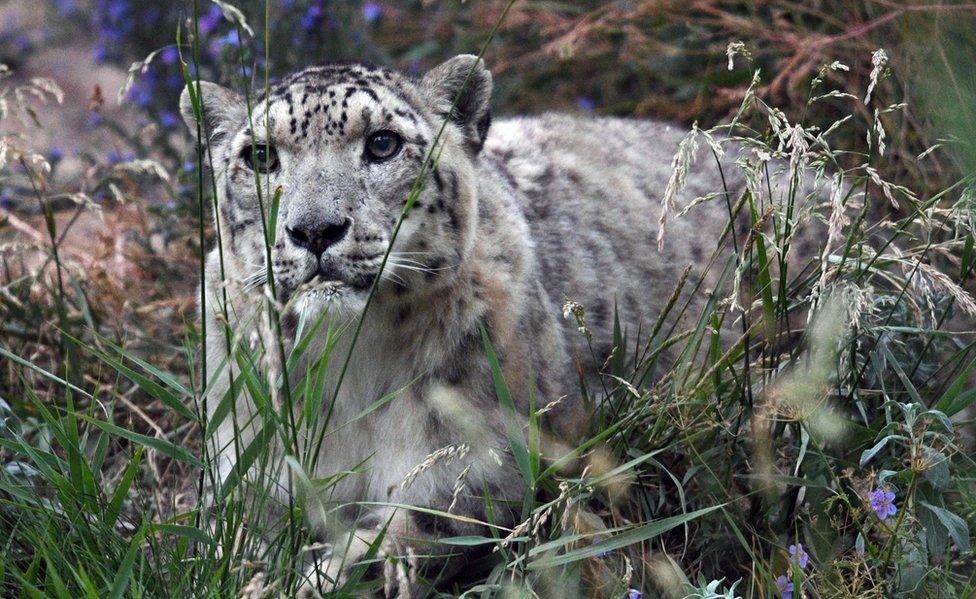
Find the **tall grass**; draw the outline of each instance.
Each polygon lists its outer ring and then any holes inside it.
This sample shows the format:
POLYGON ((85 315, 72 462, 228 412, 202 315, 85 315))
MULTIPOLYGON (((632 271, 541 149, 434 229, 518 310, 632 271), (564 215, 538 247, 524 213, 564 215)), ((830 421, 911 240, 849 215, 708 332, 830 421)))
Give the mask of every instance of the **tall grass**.
MULTIPOLYGON (((885 181, 885 115, 901 109, 868 102, 866 90, 824 90, 824 74, 844 71, 838 64, 825 66, 807 101, 847 101, 851 112, 874 114, 865 132, 845 116, 824 130, 793 121, 759 98, 759 72, 732 120, 707 130, 693 129, 674 162, 675 173, 662 204, 662 219, 689 218, 674 202, 696 151, 713 155, 727 180, 747 180, 744 194, 721 188, 695 202, 724 202, 731 220, 702 274, 674 281, 672 299, 661 314, 645 315, 646 330, 622 330, 615 317, 612 358, 591 364, 601 373, 601 387, 579 389, 593 407, 591 425, 579 438, 554 450, 538 424, 548 405, 520 415, 508 408, 509 449, 527 486, 519 525, 509 529, 490 522, 494 504, 487 496, 485 534, 441 539, 445 546, 483 545, 491 550, 448 595, 754 597, 808 594, 815 597, 968 596, 975 586, 970 530, 976 516, 969 431, 976 394, 976 305, 965 289, 973 270, 975 184, 969 177, 928 198, 885 181), (868 139, 869 153, 833 147, 834 137, 851 138, 855 132, 868 139), (701 310, 680 298, 692 287, 709 296, 701 310), (814 230, 822 241, 813 252, 801 242, 814 230), (733 224, 744 219, 751 225, 744 237, 733 224), (710 293, 702 288, 708 278, 721 281, 710 293), (740 147, 739 161, 725 160, 740 147)), ((253 314, 236 315, 259 331, 254 337, 226 327, 220 333, 229 358, 215 369, 200 360, 207 334, 201 329, 178 348, 185 361, 161 365, 123 340, 107 338, 90 312, 84 282, 64 263, 42 159, 23 149, 10 150, 31 182, 49 234, 32 247, 40 265, 25 254, 4 254, 4 370, 24 393, 1 403, 0 586, 3 596, 268 596, 294 593, 320 541, 306 523, 335 521, 329 493, 349 472, 313 479, 323 438, 345 423, 331 421, 336 393, 326 393, 329 364, 345 372, 369 306, 351 323, 325 315, 299 325, 296 340, 281 336, 281 305, 264 298, 253 314), (13 350, 34 322, 58 356, 47 364, 13 350), (230 448, 216 447, 216 428, 229 423, 236 433, 230 448), (221 479, 216 454, 234 451, 237 465, 221 479), (212 389, 223 379, 228 390, 215 398, 212 389)), ((199 247, 220 246, 220 227, 208 238, 210 214, 219 202, 205 130, 197 129, 199 247)), ((385 582, 365 579, 369 561, 383 561, 391 576, 409 576, 410 559, 381 554, 378 541, 348 582, 319 589, 343 597, 381 588, 385 582)), ((177 32, 186 83, 195 91, 200 38, 195 26, 177 32)), ((266 242, 273 244, 280 193, 256 176, 266 242)), ((484 352, 503 408, 525 390, 508 388, 487 335, 484 352)), ((434 468, 465 450, 462 444, 431 454, 415 471, 434 468)), ((586 307, 569 303, 565 313, 590 338, 586 307)), ((227 311, 234 284, 214 291, 219 309, 227 311)), ((398 396, 393 392, 354 417, 359 420, 398 396)), ((270 4, 265 3, 264 49, 270 48, 270 4)), ((242 40, 247 40, 245 20, 230 12, 242 40)), ((423 172, 403 210, 408 213, 423 183, 423 172)), ((884 76, 882 54, 872 81, 884 76)), ((204 106, 193 98, 199 123, 204 106)))

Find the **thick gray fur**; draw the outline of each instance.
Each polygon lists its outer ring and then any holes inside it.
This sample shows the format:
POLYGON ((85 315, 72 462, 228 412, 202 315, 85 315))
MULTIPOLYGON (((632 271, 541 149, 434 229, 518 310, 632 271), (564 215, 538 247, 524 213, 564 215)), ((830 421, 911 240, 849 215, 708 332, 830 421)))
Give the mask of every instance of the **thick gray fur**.
MULTIPOLYGON (((475 56, 458 56, 417 81, 395 71, 359 64, 327 65, 296 72, 275 85, 267 98, 256 98, 250 125, 242 97, 210 83, 200 87, 205 131, 210 140, 219 199, 218 219, 223 242, 223 276, 216 248, 210 253, 206 277, 207 365, 219 378, 209 398, 212 409, 227 390, 221 292, 227 289, 230 329, 244 341, 258 335, 265 254, 254 174, 239 157, 256 138, 276 145, 281 169, 260 182, 282 190, 276 243, 271 252, 285 335, 293 335, 297 322, 312 322, 324 310, 347 331, 333 353, 326 404, 331 396, 355 324, 401 211, 446 116, 450 118, 415 206, 405 219, 356 344, 332 414, 331 430, 308 473, 313 479, 357 469, 335 486, 326 506, 363 500, 425 507, 485 521, 484 494, 492 496, 496 524, 516 525, 525 485, 513 462, 482 339, 481 326, 489 335, 519 409, 525 414, 531 384, 537 407, 564 398, 546 417, 551 437, 570 443, 583 423, 577 361, 593 380, 594 362, 587 340, 561 309, 568 299, 583 305, 599 362, 612 350, 612 321, 616 305, 629 336, 650 328, 687 264, 702 270, 728 221, 726 201, 707 201, 669 222, 661 252, 656 247, 661 200, 672 171, 671 160, 687 131, 660 122, 552 114, 490 121, 491 74, 475 56), (315 256, 290 242, 284 227, 317 216, 331 222, 351 218, 350 232, 322 256, 323 275, 309 282, 317 267, 315 256), (397 157, 374 164, 364 158, 364 138, 381 128, 398 132, 406 142, 397 157), (466 444, 466 455, 441 460, 404 485, 404 478, 436 450, 466 444), (403 392, 383 407, 349 424, 375 401, 401 388, 403 392), (454 498, 463 472, 463 490, 454 498)), ((487 533, 476 525, 404 509, 378 508, 348 542, 326 538, 342 549, 310 576, 306 591, 343 577, 381 527, 389 522, 384 551, 398 556, 443 552, 446 548, 424 542, 437 537, 487 533)), ((703 150, 678 198, 679 206, 724 188, 713 156, 703 150)), ((254 430, 247 428, 235 437, 228 417, 215 436, 225 477, 234 463, 234 442, 245 448, 254 430)), ((244 393, 234 409, 238 422, 246 422, 255 410, 244 393)), ((692 300, 691 319, 714 281, 709 279, 692 300)), ((193 131, 198 126, 185 91, 182 110, 193 131)), ((742 188, 742 180, 726 180, 734 203, 742 188)), ((460 555, 443 571, 450 575, 466 556, 460 555)), ((301 380, 303 365, 291 377, 301 380)), ((308 354, 322 351, 322 340, 308 354)))

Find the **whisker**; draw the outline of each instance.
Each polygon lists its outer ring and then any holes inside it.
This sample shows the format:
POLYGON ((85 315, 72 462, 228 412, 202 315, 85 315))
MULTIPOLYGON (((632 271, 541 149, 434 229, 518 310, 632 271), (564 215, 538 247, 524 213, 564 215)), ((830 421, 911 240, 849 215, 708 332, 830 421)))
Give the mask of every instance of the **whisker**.
POLYGON ((381 279, 388 280, 403 286, 406 286, 406 282, 403 278, 396 274, 391 271, 383 271, 381 274, 381 279))
POLYGON ((388 262, 393 262, 397 264, 413 264, 425 268, 429 267, 427 264, 416 260, 407 259, 407 258, 400 259, 388 260, 388 262))
POLYGON ((456 268, 457 264, 448 265, 441 267, 430 267, 425 265, 417 266, 396 261, 388 260, 386 264, 399 268, 424 272, 433 272, 452 269, 452 268, 456 268))

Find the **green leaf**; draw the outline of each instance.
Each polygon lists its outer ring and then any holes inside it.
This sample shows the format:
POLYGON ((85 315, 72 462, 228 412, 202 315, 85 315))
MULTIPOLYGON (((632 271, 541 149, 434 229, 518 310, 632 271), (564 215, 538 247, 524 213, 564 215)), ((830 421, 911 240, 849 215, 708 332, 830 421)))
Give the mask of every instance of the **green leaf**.
POLYGON ((259 456, 263 454, 275 433, 275 427, 273 422, 267 422, 261 430, 241 454, 240 460, 236 462, 221 486, 220 493, 220 500, 225 499, 241 481, 244 475, 259 456))
POLYGON ((110 347, 120 355, 131 361, 178 393, 186 397, 193 397, 193 392, 180 383, 173 375, 161 370, 118 345, 102 335, 98 335, 100 342, 110 347))
POLYGON ((457 536, 455 537, 449 537, 438 539, 436 542, 440 544, 456 546, 475 546, 487 544, 494 544, 498 542, 496 539, 488 537, 478 536, 457 536))
POLYGON ((961 258, 960 273, 960 282, 964 282, 969 278, 971 268, 973 264, 974 244, 974 235, 970 232, 966 237, 961 258))
POLYGON ((862 452, 859 464, 862 467, 866 465, 888 442, 894 439, 903 440, 908 440, 907 438, 901 435, 888 435, 883 438, 872 447, 862 452))
POLYGON ((81 394, 90 399, 92 398, 91 394, 61 378, 8 351, 0 346, 0 355, 20 365, 36 372, 44 377, 54 381, 71 389, 81 394))
POLYGON ((153 524, 153 530, 159 532, 189 539, 205 545, 212 546, 215 542, 206 532, 196 527, 167 523, 153 524))
POLYGON ((283 190, 282 186, 278 186, 275 191, 271 199, 271 203, 269 213, 269 217, 267 221, 267 243, 268 247, 274 247, 276 240, 276 234, 280 202, 283 190))
POLYGON ((141 526, 137 534, 131 540, 129 546, 116 574, 108 599, 121 599, 128 586, 135 560, 138 556, 141 545, 147 534, 150 529, 149 522, 144 522, 141 526))
POLYGON ((922 505, 933 513, 947 530, 960 552, 968 551, 970 547, 970 536, 968 526, 965 520, 942 507, 939 507, 923 501, 920 501, 922 505))
POLYGON ((114 358, 94 347, 66 334, 65 336, 72 341, 75 345, 88 351, 123 375, 151 396, 189 420, 196 420, 195 416, 182 400, 156 382, 127 366, 121 361, 114 358))
POLYGON ((934 512, 928 509, 918 509, 917 515, 924 531, 927 547, 930 555, 934 557, 944 555, 948 545, 948 531, 946 528, 936 516, 934 512))
POLYGON ((126 496, 137 471, 144 450, 144 446, 139 446, 131 458, 111 499, 103 514, 103 521, 109 528, 114 528, 121 510, 122 504, 126 496))
POLYGON ((517 465, 524 479, 530 487, 534 487, 535 482, 524 438, 518 423, 518 418, 513 399, 505 381, 498 359, 485 327, 480 325, 481 333, 498 399, 502 408, 506 431, 512 452, 517 465))
POLYGON ((79 417, 102 429, 106 432, 128 440, 140 445, 146 446, 156 450, 168 456, 199 468, 203 468, 203 464, 200 460, 185 449, 163 439, 150 437, 124 429, 114 424, 96 419, 79 413, 79 417))
POLYGON ((959 375, 953 382, 935 405, 934 408, 950 417, 976 403, 976 388, 970 388, 969 384, 974 371, 976 371, 976 360, 973 360, 959 375))
POLYGON ((650 522, 607 539, 560 555, 548 556, 532 562, 528 565, 528 570, 537 570, 549 568, 574 562, 607 552, 650 540, 674 528, 721 508, 724 504, 693 511, 689 513, 650 522))

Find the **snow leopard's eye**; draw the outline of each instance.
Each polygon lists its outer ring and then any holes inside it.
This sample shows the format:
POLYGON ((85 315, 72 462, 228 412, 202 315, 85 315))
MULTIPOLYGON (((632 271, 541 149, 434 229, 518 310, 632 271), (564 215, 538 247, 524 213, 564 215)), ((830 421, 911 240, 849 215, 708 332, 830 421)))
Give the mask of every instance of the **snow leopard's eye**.
POLYGON ((367 156, 374 161, 382 161, 391 158, 398 152, 402 145, 402 139, 397 133, 388 130, 384 130, 373 134, 367 139, 365 148, 367 156))
POLYGON ((277 153, 274 147, 266 144, 256 144, 245 148, 242 154, 242 158, 251 169, 263 174, 267 174, 278 169, 279 162, 277 153))

